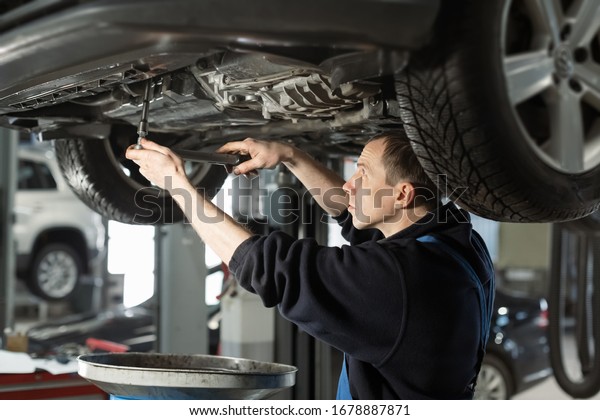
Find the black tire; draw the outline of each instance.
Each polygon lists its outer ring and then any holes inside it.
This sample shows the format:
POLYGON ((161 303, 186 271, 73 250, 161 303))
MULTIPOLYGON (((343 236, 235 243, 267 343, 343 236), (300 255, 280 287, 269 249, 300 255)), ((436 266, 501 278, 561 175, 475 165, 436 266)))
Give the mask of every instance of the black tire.
POLYGON ((583 218, 571 221, 565 222, 563 226, 566 230, 570 230, 577 231, 584 234, 600 236, 600 211, 597 211, 583 218))
MULTIPOLYGON (((575 156, 561 167, 546 148, 550 138, 561 144, 573 139, 558 135, 552 127, 564 127, 550 118, 552 113, 571 112, 556 105, 539 104, 541 94, 569 89, 576 75, 569 80, 551 79, 547 90, 520 103, 513 90, 511 103, 505 69, 507 58, 521 57, 511 54, 521 48, 512 38, 503 43, 513 31, 513 14, 519 13, 520 2, 503 1, 476 1, 444 2, 432 46, 413 55, 409 68, 396 77, 396 90, 406 131, 421 162, 429 176, 454 200, 466 209, 485 218, 510 222, 551 222, 578 219, 591 213, 600 207, 600 164, 583 149, 582 163, 575 156), (544 132, 550 124, 550 132, 544 132)), ((576 111, 584 115, 581 100, 576 111)), ((531 46, 533 41, 525 39, 518 41, 531 46)), ((551 43, 548 54, 554 54, 551 43)), ((591 50, 587 59, 593 55, 591 50)))
POLYGON ((514 393, 514 384, 509 370, 501 359, 491 354, 486 354, 483 360, 475 392, 475 399, 496 400, 508 400, 514 393))
MULTIPOLYGON (((56 155, 61 169, 68 183, 77 196, 92 209, 108 219, 130 224, 166 224, 180 222, 184 217, 183 213, 167 192, 151 185, 140 175, 136 165, 123 157, 127 143, 104 140, 65 139, 55 141, 56 155), (124 169, 130 172, 128 176, 124 169)), ((222 165, 204 165, 198 164, 190 175, 191 182, 207 196, 211 198, 218 192, 228 174, 222 165)))
POLYGON ((52 243, 44 246, 35 254, 26 283, 30 291, 35 295, 47 301, 61 301, 70 297, 75 291, 79 285, 82 273, 83 264, 80 256, 72 246, 62 243, 52 243))

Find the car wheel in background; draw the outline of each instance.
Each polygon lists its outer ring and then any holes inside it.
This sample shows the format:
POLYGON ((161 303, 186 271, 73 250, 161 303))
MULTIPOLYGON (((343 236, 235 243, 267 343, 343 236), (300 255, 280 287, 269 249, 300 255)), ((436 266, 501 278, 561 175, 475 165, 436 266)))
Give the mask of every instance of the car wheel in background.
MULTIPOLYGON (((140 174, 136 165, 125 157, 125 149, 136 139, 130 136, 129 141, 82 139, 64 139, 55 141, 56 154, 62 171, 72 190, 92 209, 111 220, 132 224, 165 224, 183 221, 183 213, 167 192, 152 185, 140 174)), ((193 185, 204 191, 206 196, 213 197, 219 190, 228 174, 222 165, 210 165, 196 164, 189 168, 188 176, 193 185)))
POLYGON ((397 77, 396 89, 406 130, 428 175, 465 208, 483 217, 506 222, 550 222, 577 219, 593 212, 600 204, 600 50, 600 4, 592 1, 570 2, 501 0, 491 1, 445 2, 432 46, 414 55, 407 70, 397 77))
POLYGON ((27 281, 27 285, 31 292, 44 300, 53 301, 63 300, 71 296, 78 286, 82 272, 82 262, 81 258, 75 249, 68 244, 58 243, 43 246, 35 255, 33 261, 27 281))
POLYGON ((475 399, 490 400, 504 400, 509 399, 514 392, 510 372, 503 362, 498 358, 488 353, 484 358, 478 378, 475 393, 475 399))

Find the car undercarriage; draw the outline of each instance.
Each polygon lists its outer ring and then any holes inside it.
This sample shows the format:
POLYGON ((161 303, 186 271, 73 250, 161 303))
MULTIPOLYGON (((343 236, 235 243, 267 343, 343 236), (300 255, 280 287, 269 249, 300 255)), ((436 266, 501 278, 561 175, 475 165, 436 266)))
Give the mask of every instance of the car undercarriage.
MULTIPOLYGON (((149 89, 149 138, 165 146, 204 151, 213 150, 227 141, 248 138, 291 141, 327 164, 333 158, 356 156, 370 137, 391 130, 404 130, 425 172, 449 198, 471 213, 493 220, 515 223, 575 223, 576 231, 598 232, 600 197, 600 7, 595 0, 527 1, 371 0, 305 0, 301 2, 222 0, 22 0, 0 4, 0 125, 54 144, 61 169, 73 191, 90 207, 108 219, 135 224, 159 224, 183 221, 183 214, 167 193, 150 184, 124 155, 127 147, 135 142, 147 85, 149 89)), ((199 164, 190 166, 188 176, 195 186, 214 196, 228 175, 222 167, 199 164)), ((593 374, 578 395, 588 395, 600 382, 600 362, 588 365, 593 374)), ((600 314, 580 303, 581 317, 600 314)), ((554 304, 560 299, 561 286, 556 286, 554 304)), ((580 341, 587 346, 587 332, 580 341)))

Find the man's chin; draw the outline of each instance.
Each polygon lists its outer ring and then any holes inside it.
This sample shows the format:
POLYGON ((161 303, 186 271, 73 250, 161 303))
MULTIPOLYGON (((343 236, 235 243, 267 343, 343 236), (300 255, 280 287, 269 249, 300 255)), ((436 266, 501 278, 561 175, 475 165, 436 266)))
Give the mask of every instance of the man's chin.
POLYGON ((361 223, 354 218, 352 220, 353 225, 356 229, 361 230, 369 228, 369 225, 362 223, 361 223))
POLYGON ((355 207, 349 205, 348 210, 349 212, 352 216, 352 221, 353 225, 355 228, 360 230, 365 229, 372 227, 370 223, 366 223, 364 222, 359 219, 368 217, 364 215, 358 216, 357 216, 355 207))

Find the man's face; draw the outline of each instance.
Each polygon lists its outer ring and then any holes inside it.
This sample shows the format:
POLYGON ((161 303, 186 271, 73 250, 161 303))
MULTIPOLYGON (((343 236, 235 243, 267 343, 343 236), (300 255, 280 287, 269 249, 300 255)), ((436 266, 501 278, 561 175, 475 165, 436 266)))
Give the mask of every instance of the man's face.
POLYGON ((343 188, 349 196, 349 211, 353 217, 353 224, 357 229, 374 228, 380 229, 386 218, 395 214, 395 200, 393 187, 386 183, 386 175, 382 160, 385 147, 385 139, 380 139, 368 143, 363 150, 358 160, 356 170, 352 177, 344 184, 343 188))

